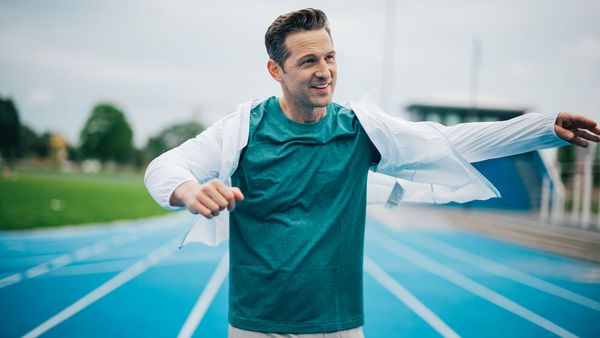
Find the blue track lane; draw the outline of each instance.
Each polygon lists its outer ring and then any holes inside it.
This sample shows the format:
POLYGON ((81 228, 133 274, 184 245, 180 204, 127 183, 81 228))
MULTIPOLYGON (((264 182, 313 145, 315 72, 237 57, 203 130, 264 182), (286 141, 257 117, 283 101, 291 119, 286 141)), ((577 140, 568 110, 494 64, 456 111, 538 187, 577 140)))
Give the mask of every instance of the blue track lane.
MULTIPOLYGON (((457 230, 405 229, 397 227, 393 219, 385 222, 368 219, 364 254, 380 269, 365 271, 364 288, 366 324, 364 329, 367 337, 435 337, 451 333, 466 337, 502 337, 513 336, 550 337, 558 334, 600 338, 600 265, 573 259, 457 230), (398 297, 399 288, 407 293, 398 297), (425 312, 415 311, 420 305, 425 312), (551 292, 563 292, 561 297, 551 292)), ((2 315, 0 337, 21 337, 67 308, 71 310, 66 318, 56 320, 42 331, 45 337, 173 337, 178 335, 227 250, 227 244, 214 248, 191 244, 178 251, 174 240, 182 237, 194 220, 187 214, 173 214, 169 216, 107 225, 28 232, 0 232, 0 311, 2 315), (98 298, 73 311, 72 305, 103 285, 120 278, 138 262, 150 264, 98 298), (157 250, 166 245, 155 263, 157 250)), ((226 276, 193 330, 193 337, 227 337, 227 280, 226 276)))

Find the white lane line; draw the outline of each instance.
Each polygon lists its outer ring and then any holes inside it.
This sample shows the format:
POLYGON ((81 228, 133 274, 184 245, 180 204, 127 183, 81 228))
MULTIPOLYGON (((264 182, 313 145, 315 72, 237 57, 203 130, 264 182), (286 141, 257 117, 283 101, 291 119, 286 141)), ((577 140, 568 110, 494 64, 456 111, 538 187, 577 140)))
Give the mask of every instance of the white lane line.
POLYGON ((386 236, 371 228, 370 231, 370 236, 373 241, 387 250, 428 271, 439 276, 472 293, 545 329, 561 337, 576 337, 576 335, 547 319, 475 281, 416 251, 386 236))
POLYGON ((229 271, 229 255, 226 251, 198 299, 180 331, 177 338, 187 338, 192 336, 202 319, 225 279, 229 271))
POLYGON ((416 244, 450 257, 462 262, 492 273, 531 287, 547 293, 584 306, 596 311, 600 311, 600 302, 594 300, 556 285, 524 272, 493 261, 441 241, 435 239, 420 237, 416 244))
POLYGON ((72 258, 71 255, 63 255, 51 260, 50 263, 53 267, 61 267, 69 264, 72 262, 72 258))
POLYGON ((0 280, 0 288, 16 283, 22 280, 23 278, 23 274, 19 273, 15 273, 15 274, 10 275, 1 279, 0 280))
POLYGON ((413 294, 400 284, 388 274, 372 260, 366 256, 364 258, 364 270, 372 277, 407 306, 440 334, 444 337, 461 337, 453 330, 433 312, 416 298, 413 294))
POLYGON ((59 324, 76 314, 90 305, 131 280, 162 260, 170 256, 173 252, 177 250, 177 245, 180 240, 180 236, 178 236, 165 245, 145 257, 128 268, 104 283, 57 314, 47 320, 23 336, 24 338, 38 337, 59 324))
MULTIPOLYGON (((53 272, 52 277, 79 276, 104 273, 111 273, 115 274, 121 271, 126 267, 138 260, 134 258, 126 258, 117 260, 93 262, 94 263, 76 265, 70 266, 58 271, 53 272)), ((184 255, 178 255, 161 264, 162 267, 185 265, 203 263, 211 263, 218 262, 222 255, 221 253, 216 254, 208 252, 201 255, 191 253, 187 253, 184 255)))
POLYGON ((117 235, 109 239, 105 239, 79 249, 72 253, 62 255, 51 260, 37 265, 22 272, 18 272, 1 279, 0 280, 0 289, 27 279, 34 278, 55 270, 59 269, 71 263, 85 259, 91 256, 100 254, 110 249, 111 247, 110 242, 114 245, 126 243, 140 238, 140 235, 136 233, 124 234, 117 235))
POLYGON ((33 278, 41 275, 47 273, 50 269, 49 267, 49 263, 42 263, 25 271, 25 274, 24 272, 26 278, 33 278))

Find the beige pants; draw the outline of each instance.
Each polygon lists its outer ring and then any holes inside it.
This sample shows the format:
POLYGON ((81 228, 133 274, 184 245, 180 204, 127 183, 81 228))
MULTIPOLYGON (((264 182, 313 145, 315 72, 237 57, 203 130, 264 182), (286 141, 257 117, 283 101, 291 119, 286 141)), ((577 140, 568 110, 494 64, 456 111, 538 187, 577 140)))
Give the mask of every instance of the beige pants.
POLYGON ((228 332, 228 338, 364 338, 364 335, 362 327, 360 327, 348 330, 332 332, 328 333, 306 334, 289 334, 267 333, 249 331, 233 327, 234 326, 229 325, 228 332))

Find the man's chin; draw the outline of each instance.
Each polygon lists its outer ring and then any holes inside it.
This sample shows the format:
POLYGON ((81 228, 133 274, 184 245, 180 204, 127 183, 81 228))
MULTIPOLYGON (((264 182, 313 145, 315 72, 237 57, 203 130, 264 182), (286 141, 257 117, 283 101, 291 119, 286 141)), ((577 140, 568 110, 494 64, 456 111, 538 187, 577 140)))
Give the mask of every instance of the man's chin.
POLYGON ((325 107, 329 105, 332 101, 332 95, 329 95, 320 97, 313 98, 313 100, 312 101, 315 107, 325 107))

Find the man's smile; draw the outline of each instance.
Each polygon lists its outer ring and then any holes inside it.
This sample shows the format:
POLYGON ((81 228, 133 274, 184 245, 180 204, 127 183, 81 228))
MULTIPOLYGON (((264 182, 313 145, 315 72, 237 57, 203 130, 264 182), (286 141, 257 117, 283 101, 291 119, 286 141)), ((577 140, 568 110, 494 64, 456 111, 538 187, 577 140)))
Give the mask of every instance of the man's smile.
POLYGON ((328 88, 331 84, 332 83, 324 83, 326 84, 311 85, 311 89, 312 88, 320 90, 324 90, 328 88))

